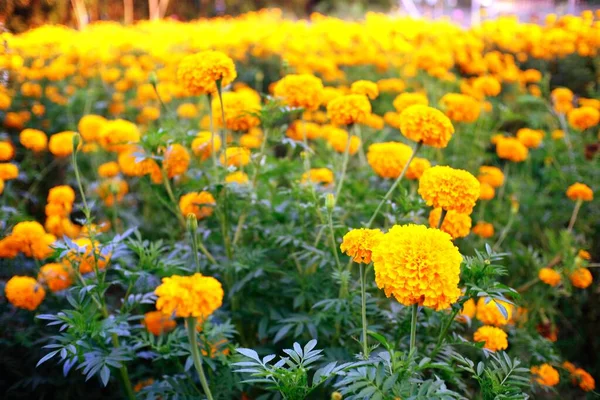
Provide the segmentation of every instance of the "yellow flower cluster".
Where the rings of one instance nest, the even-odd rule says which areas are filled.
[[[56,240],[56,236],[45,231],[43,226],[37,222],[33,221],[19,222],[14,226],[10,234],[4,238],[0,240],[0,257],[5,258],[15,258],[20,252],[26,256],[41,260],[50,256],[53,251],[51,246]]]
[[[179,207],[184,217],[187,217],[187,215],[192,214],[198,219],[203,219],[212,215],[214,207],[216,203],[215,199],[210,192],[203,191],[199,192],[193,192],[182,195],[179,201]]]
[[[409,139],[430,146],[438,148],[445,148],[454,133],[454,128],[450,120],[443,113],[436,109],[422,105],[414,105],[405,109],[400,115],[400,129],[403,135]]]
[[[217,81],[224,87],[229,85],[237,76],[233,60],[225,54],[219,51],[204,51],[199,53],[189,55],[183,58],[179,64],[177,71],[177,78],[186,89],[190,95],[197,95],[213,93],[217,91]]]
[[[364,122],[371,113],[371,105],[368,99],[365,95],[357,94],[351,94],[349,95],[341,96],[331,101],[327,105],[327,113],[332,123],[339,125],[346,125]]]
[[[46,294],[44,289],[34,278],[23,276],[14,276],[6,283],[5,290],[5,294],[10,303],[16,307],[26,309],[31,311],[35,310],[44,299]]]
[[[479,118],[481,107],[480,103],[472,97],[467,95],[455,93],[447,93],[441,98],[440,103],[446,114],[452,121],[469,123],[474,122]]]
[[[492,351],[505,350],[508,346],[507,335],[502,329],[492,326],[481,326],[474,334],[472,339],[476,342],[484,342],[484,348]]]
[[[155,293],[157,296],[156,308],[164,314],[168,316],[175,315],[178,317],[195,317],[204,320],[211,316],[222,304],[224,294],[221,283],[213,277],[204,276],[199,273],[189,276],[180,276],[176,275],[162,279],[162,284],[156,288]]]
[[[316,110],[322,103],[324,99],[324,90],[322,81],[317,77],[307,74],[294,75],[292,74],[286,76],[275,84],[274,91],[275,96],[281,98],[285,103],[291,107],[303,108],[307,110]]]
[[[470,215],[480,194],[480,182],[472,175],[466,171],[445,166],[436,166],[426,170],[419,181],[419,186],[418,193],[421,195],[428,205],[433,207]]]
[[[384,234],[378,229],[367,229],[361,228],[359,229],[354,229],[345,234],[341,245],[340,246],[341,251],[351,257],[354,262],[367,264],[371,263],[373,249],[379,244]]]

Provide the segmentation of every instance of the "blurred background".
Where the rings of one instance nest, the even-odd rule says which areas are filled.
[[[415,17],[438,18],[446,17],[466,26],[479,23],[483,20],[509,14],[515,14],[523,21],[541,22],[544,16],[550,13],[563,14],[574,14],[586,9],[600,9],[600,0],[565,0],[561,1],[543,0],[337,0],[86,0],[0,0],[0,23],[10,32],[20,32],[46,23],[61,24],[76,27],[83,27],[88,23],[100,20],[110,20],[130,23],[140,19],[171,18],[182,20],[188,20],[225,15],[234,15],[264,8],[276,7],[282,9],[289,16],[303,17],[315,12],[347,18],[356,18],[369,11],[411,15]]]

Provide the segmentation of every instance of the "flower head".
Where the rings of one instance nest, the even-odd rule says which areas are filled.
[[[597,125],[600,121],[600,110],[589,106],[585,106],[571,110],[568,114],[568,121],[570,126],[574,128],[582,131],[586,129],[591,128]]]
[[[593,281],[593,277],[590,271],[586,268],[578,268],[573,272],[569,276],[571,282],[573,286],[582,289],[584,289],[590,286]]]
[[[229,147],[225,149],[225,154],[221,154],[220,161],[224,166],[225,162],[229,168],[229,166],[242,167],[246,165],[250,162],[250,158],[251,152],[247,148],[241,147]]]
[[[477,307],[477,313],[476,315],[477,319],[487,325],[499,326],[503,326],[509,323],[514,313],[514,306],[511,304],[501,300],[490,300],[492,299],[482,297],[478,300]],[[499,308],[502,307],[506,312],[506,317]]]
[[[197,156],[203,161],[209,158],[213,151],[212,147],[214,146],[214,151],[218,152],[221,147],[221,139],[219,135],[214,135],[208,131],[200,131],[197,135],[193,140],[191,146],[193,152]]]
[[[445,166],[436,166],[426,170],[419,181],[419,187],[418,192],[423,198],[429,206],[438,207],[448,211],[452,210],[464,214],[470,214],[480,194],[480,184],[475,177],[466,171]]]
[[[368,97],[368,98],[372,100],[377,98],[379,94],[379,90],[378,85],[374,82],[369,81],[365,80],[360,80],[353,83],[352,84],[350,89],[351,93],[355,94],[364,95]]]
[[[203,219],[212,215],[214,206],[216,205],[215,199],[210,192],[202,191],[200,192],[193,192],[182,195],[179,201],[179,208],[184,216],[191,214],[195,215],[197,219]]]
[[[396,178],[400,175],[412,153],[412,149],[408,146],[399,142],[385,142],[383,143],[375,143],[369,146],[367,154],[367,161],[376,174],[383,178]]]
[[[353,155],[357,153],[361,145],[361,141],[359,137],[355,135],[349,135],[345,130],[341,129],[330,129],[327,136],[327,141],[333,148],[336,152],[341,153],[345,153],[347,147],[349,155]]]
[[[480,221],[473,227],[472,232],[477,235],[483,238],[489,238],[493,236],[494,234],[494,226],[490,223]]]
[[[137,126],[132,122],[122,119],[118,119],[104,122],[97,135],[97,140],[105,150],[119,153],[130,150],[133,144],[139,143],[141,136]]]
[[[78,130],[85,142],[93,142],[97,140],[99,135],[100,131],[107,122],[107,120],[103,117],[98,115],[88,114],[81,118],[78,124]]]
[[[557,286],[561,281],[561,275],[556,270],[549,268],[542,268],[538,273],[538,278],[543,282],[553,287]]]
[[[308,110],[316,110],[322,103],[324,99],[324,88],[321,79],[309,74],[302,74],[296,75],[292,74],[286,76],[276,83],[274,89],[274,95],[282,99],[288,106],[302,108]]]
[[[246,184],[249,182],[249,178],[247,174],[245,172],[241,171],[236,171],[229,174],[225,177],[225,182],[228,183],[235,183],[241,185]]]
[[[452,121],[469,123],[474,122],[479,118],[481,107],[480,102],[470,96],[456,93],[447,93],[441,98],[440,103],[446,114]]]
[[[567,188],[566,194],[568,198],[574,201],[579,201],[577,200],[586,201],[593,201],[593,192],[591,188],[585,184],[577,182]]]
[[[508,346],[507,335],[502,329],[492,326],[481,326],[474,334],[472,339],[476,342],[485,342],[484,348],[492,351],[505,350]]]
[[[102,164],[98,167],[98,175],[103,178],[111,178],[115,177],[119,174],[120,170],[118,162],[112,161],[111,162],[107,162]]]
[[[472,222],[471,218],[468,214],[464,214],[453,211],[448,211],[442,223],[441,230],[449,234],[454,239],[465,237],[470,233]],[[429,219],[429,224],[431,228],[437,228],[442,210],[441,208],[435,208],[430,212]]]
[[[543,386],[555,386],[559,383],[560,379],[558,371],[550,365],[546,363],[539,366],[535,366],[531,367],[531,372],[534,377],[536,382]]]
[[[378,229],[367,229],[361,228],[359,229],[354,229],[345,234],[340,248],[342,252],[351,257],[353,261],[359,263],[370,264],[372,256],[372,251],[379,243],[384,234]]]
[[[485,182],[480,184],[480,191],[479,200],[490,200],[494,198],[495,196],[495,190],[492,186]]]
[[[260,109],[260,97],[255,96],[253,92],[241,91],[239,92],[226,92],[222,94],[224,115],[225,119],[225,124],[223,124],[223,119],[221,111],[221,103],[219,97],[215,97],[212,102],[212,111],[215,118],[215,125],[220,126],[226,125],[227,129],[235,131],[247,131],[260,124],[260,120],[256,115]]]
[[[525,146],[528,148],[538,148],[541,144],[545,134],[542,130],[535,130],[527,128],[522,128],[517,131],[517,140],[521,142]]]
[[[518,139],[510,137],[503,137],[498,140],[496,144],[496,152],[499,157],[514,162],[521,162],[526,160],[528,155],[528,148],[519,141]]]
[[[156,336],[159,336],[165,333],[172,331],[177,325],[175,321],[169,316],[160,311],[152,311],[144,314],[143,324],[149,332]]]
[[[482,183],[486,183],[494,188],[498,188],[504,184],[504,174],[500,168],[492,166],[481,166],[479,169],[479,174],[476,178]]]
[[[41,267],[38,277],[38,281],[45,284],[53,292],[64,290],[72,284],[71,271],[67,265],[59,263],[48,263]]]
[[[156,305],[157,310],[168,316],[175,315],[178,317],[193,317],[205,319],[214,313],[222,304],[224,293],[221,283],[213,277],[204,276],[199,273],[189,276],[180,276],[176,275],[162,279],[162,284],[156,288],[155,293],[158,297]]]
[[[396,97],[392,103],[397,113],[399,114],[407,108],[413,105],[419,105],[428,106],[429,102],[427,96],[422,93],[414,93],[406,92],[400,94]]]
[[[171,178],[182,175],[187,171],[190,161],[190,156],[186,148],[180,144],[176,143],[169,146],[165,152],[164,161],[163,165],[167,172],[168,177]]]
[[[217,91],[217,81],[221,82],[222,87],[229,85],[237,76],[237,74],[233,60],[225,54],[219,51],[209,51],[211,50],[185,56],[179,64],[177,71],[177,79],[187,91],[191,95],[211,94]]]
[[[310,181],[312,183],[318,184],[322,184],[326,186],[332,184],[334,180],[334,174],[330,169],[326,168],[312,168],[306,173],[302,174],[302,183],[304,184]]]
[[[54,156],[59,157],[65,157],[71,155],[73,151],[73,138],[76,134],[76,132],[68,131],[57,133],[51,136],[49,142],[48,146],[50,151]]]
[[[22,145],[26,148],[35,152],[40,152],[46,150],[48,141],[48,139],[45,133],[39,130],[33,129],[24,129],[20,134],[19,138]]]
[[[366,120],[368,115],[371,114],[371,105],[368,99],[365,95],[355,94],[340,96],[327,104],[327,113],[332,123],[339,125],[348,125],[354,123],[360,123]]]
[[[46,293],[43,287],[33,278],[25,276],[14,276],[6,283],[5,290],[5,294],[9,302],[18,308],[26,309],[32,311],[38,307],[45,297]]]
[[[422,105],[414,105],[405,109],[400,115],[400,129],[403,135],[409,139],[427,145],[438,148],[445,148],[454,133],[454,128],[450,120],[440,111],[436,109]]]
[[[587,392],[595,390],[595,381],[593,377],[586,371],[580,368],[576,368],[572,373],[572,381],[577,384],[583,391]]]

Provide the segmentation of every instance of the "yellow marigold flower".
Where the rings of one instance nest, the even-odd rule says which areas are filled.
[[[579,98],[578,101],[579,105],[583,107],[591,107],[600,110],[600,99],[599,99]]]
[[[76,134],[76,132],[70,131],[65,131],[63,132],[57,133],[51,136],[49,142],[48,146],[50,151],[54,156],[59,157],[65,157],[71,155],[73,151],[73,138]]]
[[[578,384],[583,391],[587,392],[595,390],[595,381],[593,377],[586,371],[578,367],[572,374],[572,379],[573,383]]]
[[[497,141],[496,146],[496,152],[499,157],[514,162],[521,162],[526,160],[528,155],[528,148],[517,139],[511,137],[501,138],[501,139]]]
[[[457,301],[462,292],[458,288],[460,269],[462,258],[458,249],[452,243],[450,235],[439,230],[417,225],[410,224],[402,226],[396,225],[383,235],[379,244],[372,251],[372,258],[374,265],[376,283],[379,288],[384,290],[387,297],[393,296],[402,304],[406,306],[417,304],[437,310],[445,309]]]
[[[401,79],[395,78],[385,78],[377,81],[377,85],[380,92],[394,92],[399,93],[406,89],[406,84]]]
[[[136,120],[140,124],[146,124],[151,121],[155,121],[159,119],[161,113],[160,108],[153,106],[144,106],[139,113]]]
[[[535,130],[527,128],[522,128],[517,131],[517,138],[522,144],[528,148],[538,148],[541,144],[545,134],[542,130]]]
[[[400,125],[401,121],[400,118],[400,114],[396,112],[386,112],[383,117],[384,122],[390,126],[397,129],[400,129]]]
[[[0,141],[0,161],[8,161],[14,157],[14,147],[11,142],[5,141]]]
[[[383,178],[396,178],[400,175],[412,153],[412,149],[408,146],[399,142],[385,142],[383,143],[375,143],[369,146],[367,154],[367,160],[370,166],[372,167],[376,174]]]
[[[468,214],[464,214],[453,211],[448,211],[442,223],[441,230],[449,234],[454,239],[465,237],[470,233],[472,222],[471,218]],[[441,208],[435,208],[430,212],[429,219],[429,224],[431,228],[437,228],[442,210]]]
[[[484,348],[494,352],[500,350],[504,350],[508,347],[507,334],[501,329],[496,327],[490,326],[481,326],[474,334],[472,339],[476,342],[485,342]]]
[[[47,200],[49,203],[68,204],[72,204],[75,200],[75,192],[70,186],[64,185],[59,185],[61,186],[56,186],[50,189],[48,193]]]
[[[574,201],[579,201],[577,200],[586,201],[593,201],[593,192],[591,188],[585,184],[577,182],[567,188],[566,194],[568,198]]]
[[[536,382],[543,386],[555,386],[559,383],[560,379],[558,371],[550,365],[546,363],[539,366],[531,366],[531,374],[533,375]]]
[[[81,274],[87,274],[95,271],[96,262],[95,259],[97,259],[97,269],[105,269],[107,264],[110,260],[111,255],[108,249],[104,248],[96,241],[92,242],[90,238],[78,238],[73,242],[78,245],[78,249],[72,249],[67,255],[65,261],[67,264],[78,268]]]
[[[479,222],[473,227],[472,232],[475,234],[483,238],[488,238],[493,236],[494,234],[494,228],[492,224],[490,223],[483,222]]]
[[[583,106],[569,111],[568,115],[568,119],[570,126],[574,128],[582,131],[586,129],[591,128],[597,125],[600,121],[600,110],[587,106]]]
[[[528,69],[524,71],[523,72],[523,78],[524,82],[529,83],[535,83],[540,82],[542,78],[542,74],[540,71],[533,69]]]
[[[185,119],[191,119],[197,117],[198,113],[198,109],[194,104],[190,103],[183,103],[178,106],[176,112],[178,116],[179,117]]]
[[[422,93],[412,93],[406,92],[400,94],[394,99],[392,103],[398,114],[400,114],[407,108],[413,105],[419,105],[428,106],[429,102],[427,96]]]
[[[322,184],[326,186],[332,184],[334,180],[334,174],[330,169],[326,168],[312,168],[306,173],[302,174],[302,183],[305,184],[309,182],[317,184]]]
[[[494,198],[495,196],[495,189],[489,184],[485,182],[481,183],[480,190],[479,200],[490,200]]]
[[[551,134],[551,138],[554,140],[560,140],[564,138],[565,137],[565,133],[563,130],[557,129],[558,130],[553,130]]]
[[[236,183],[241,185],[249,183],[249,178],[247,174],[242,171],[237,171],[227,175],[225,178],[225,182],[228,183]]]
[[[365,80],[360,80],[352,83],[350,90],[352,94],[356,94],[368,96],[367,97],[372,100],[377,98],[379,94],[379,89],[377,84],[373,82]]]
[[[57,263],[48,263],[41,267],[40,272],[38,275],[38,281],[48,286],[49,289],[53,292],[61,291],[69,287],[72,283],[71,272],[69,268],[65,265]]]
[[[228,92],[222,93],[225,118],[225,124],[228,129],[235,131],[247,131],[259,125],[260,121],[256,114],[260,109],[260,99],[244,90],[240,92]],[[216,126],[223,126],[223,119],[221,111],[221,105],[219,97],[215,97],[212,102],[212,110]]]
[[[500,140],[505,139],[505,136],[502,134],[494,134],[490,139],[490,143],[494,145],[497,145]]]
[[[303,141],[305,134],[307,139],[313,140],[319,138],[323,135],[323,131],[320,125],[312,122],[294,121],[289,127],[286,131],[286,136],[294,140],[299,141]]]
[[[176,275],[162,279],[162,284],[156,288],[155,293],[158,297],[156,305],[156,309],[169,316],[174,314],[178,317],[194,317],[205,319],[214,313],[222,304],[224,294],[221,283],[213,277],[204,276],[199,273],[189,276],[180,276]]]
[[[10,303],[16,307],[33,311],[39,306],[45,297],[46,293],[43,287],[33,278],[25,276],[14,276],[6,283],[5,290],[5,294]]]
[[[557,286],[561,281],[561,277],[560,273],[559,273],[553,269],[549,268],[542,268],[538,273],[538,278],[543,282],[553,287]]]
[[[323,90],[323,94],[322,105],[326,106],[333,100],[346,94],[346,93],[343,89],[334,87],[324,87]]]
[[[262,136],[258,136],[254,135],[247,133],[249,134],[244,134],[240,136],[240,145],[245,148],[250,149],[256,149],[261,147],[262,141]]]
[[[137,126],[131,122],[121,119],[117,119],[115,120],[107,121],[101,128],[96,139],[105,150],[119,153],[125,151],[130,150],[133,144],[139,143],[141,136]]]
[[[129,176],[141,177],[151,172],[156,163],[153,159],[148,158],[144,158],[143,154],[141,150],[131,149],[133,150],[126,151],[119,154],[117,161],[120,169],[124,175]]]
[[[504,183],[504,173],[500,168],[492,166],[481,166],[479,169],[479,174],[477,178],[481,183],[486,183],[495,188],[502,186]]]
[[[371,112],[371,104],[366,96],[357,94],[351,94],[338,97],[327,104],[327,114],[333,124],[342,125],[349,125],[355,123],[363,123]]]
[[[349,135],[345,130],[339,129],[334,129],[329,131],[327,138],[328,143],[333,147],[333,149],[339,153],[345,153],[347,147],[350,155],[353,155],[357,153],[361,145],[361,141],[359,137],[355,135]]]
[[[46,233],[43,226],[39,223],[35,221],[25,221],[16,224],[12,230],[11,236],[15,240],[14,244],[17,246],[18,250],[22,252],[28,257],[32,256],[33,250],[33,246],[40,240],[41,240]]]
[[[467,317],[470,321],[471,320],[475,317],[476,311],[476,304],[474,300],[475,299],[469,298],[463,305],[463,307],[458,318],[459,321],[463,322],[467,320]]]
[[[103,201],[106,206],[111,207],[116,203],[120,203],[128,192],[129,188],[127,182],[122,179],[118,178],[112,178],[104,181],[98,186],[97,191],[98,195]]]
[[[217,91],[216,81],[221,81],[222,88],[228,85],[237,77],[237,74],[233,60],[222,52],[211,50],[185,56],[178,65],[177,74],[177,79],[187,91],[189,94],[194,95],[208,94]]]
[[[56,240],[56,236],[50,233],[46,233],[38,238],[38,239],[31,244],[31,254],[34,258],[38,260],[42,260],[48,258],[54,251],[51,246]]]
[[[74,238],[80,235],[80,227],[72,223],[69,218],[63,217],[60,215],[51,215],[48,216],[44,225],[47,231],[59,237],[66,236],[70,238]]]
[[[220,159],[221,164],[225,165],[225,160],[227,160],[227,166],[242,167],[246,165],[250,162],[250,150],[242,147],[229,147],[225,149],[225,154],[221,154]],[[225,159],[225,155],[227,156]]]
[[[186,148],[179,144],[175,143],[168,147],[164,157],[164,168],[166,169],[168,177],[171,178],[182,175],[186,172],[189,166],[190,160],[190,156]]]
[[[78,131],[86,142],[95,142],[98,138],[101,130],[108,121],[103,117],[98,115],[89,114],[82,117],[78,124]]]
[[[477,305],[477,311],[476,318],[486,325],[501,326],[507,325],[512,319],[514,312],[514,306],[511,304],[501,300],[491,300],[488,298],[479,298]],[[507,318],[503,315],[498,306],[499,303],[506,310]],[[490,301],[486,303],[487,299]]]
[[[541,97],[542,93],[541,89],[539,86],[535,85],[530,85],[532,86],[529,86],[528,90],[531,95],[535,97]]]
[[[40,152],[46,150],[48,141],[48,139],[45,133],[39,130],[33,129],[24,129],[20,134],[20,143],[26,148],[35,152]]]
[[[112,162],[108,162],[101,164],[98,168],[98,175],[103,178],[112,178],[118,175],[120,171],[119,164],[114,161],[110,161]]]
[[[18,177],[19,171],[18,167],[14,164],[8,163],[0,163],[0,178],[4,181],[16,179]]]
[[[566,88],[556,88],[551,92],[551,96],[553,103],[555,111],[559,113],[566,113],[570,111],[573,107],[573,98],[574,96],[572,91]]]
[[[367,229],[361,228],[359,229],[354,229],[345,234],[342,242],[340,246],[341,251],[352,258],[353,261],[359,263],[370,264],[373,250],[379,243],[384,234],[378,229]]]
[[[274,87],[274,95],[284,101],[284,103],[291,107],[300,108],[307,110],[316,110],[323,103],[324,97],[324,88],[321,79],[309,74],[301,74],[299,75],[291,74],[286,76],[276,83]]]
[[[470,96],[456,93],[447,93],[441,98],[440,103],[446,114],[452,121],[469,123],[474,122],[478,119],[481,111],[481,105],[479,101]]]
[[[473,82],[473,87],[477,92],[481,93],[485,96],[488,97],[492,96],[496,96],[500,93],[502,88],[500,82],[495,77],[491,76],[481,76],[476,78]]]
[[[202,131],[197,134],[196,138],[192,141],[191,148],[195,155],[201,157],[199,158],[203,161],[211,157],[213,144],[216,152],[220,150],[222,142],[219,135],[214,135],[208,131]]]
[[[213,209],[216,204],[215,200],[211,193],[204,191],[200,192],[192,192],[181,196],[179,203],[179,207],[183,215],[194,214],[197,219],[203,219],[212,215]]]
[[[438,148],[445,148],[454,133],[454,128],[450,120],[439,110],[429,107],[421,105],[414,105],[405,109],[400,116],[400,129],[402,134],[409,139],[427,145]]]
[[[415,180],[420,179],[425,171],[432,167],[428,160],[423,158],[415,157],[410,164],[406,173],[405,177],[410,180]]]
[[[418,193],[421,195],[428,205],[437,208],[441,208],[448,211],[453,210],[465,214],[470,214],[480,194],[480,184],[475,177],[466,171],[445,166],[436,166],[426,170],[419,181],[419,186]]]
[[[149,332],[156,336],[159,336],[165,333],[172,331],[177,325],[175,321],[169,316],[160,311],[150,311],[152,312],[145,313],[144,316],[143,324]]]
[[[365,119],[362,123],[364,125],[370,127],[374,129],[379,130],[383,129],[384,125],[384,121],[382,117],[376,114],[368,114]]]
[[[585,268],[578,268],[573,272],[569,276],[571,282],[573,286],[581,289],[585,289],[591,285],[593,281],[593,277],[589,269]]]

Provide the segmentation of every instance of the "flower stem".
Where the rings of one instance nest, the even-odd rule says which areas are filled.
[[[190,233],[192,240],[192,247],[194,254],[195,261],[197,272],[200,272],[201,268],[200,261],[198,255],[198,250],[202,251],[202,252],[212,264],[216,264],[216,261],[212,255],[205,247],[202,243],[198,241],[197,232],[197,225],[196,221],[195,216],[192,216],[193,219],[191,224],[188,224],[188,229]],[[188,217],[188,223],[190,220]]]
[[[409,167],[410,164],[416,155],[419,150],[422,146],[422,142],[418,142],[415,146],[411,155],[404,167],[401,173],[386,194],[377,207],[374,213],[367,224],[366,228],[370,228],[372,225],[375,219],[379,213],[382,207],[389,199],[392,195],[394,191],[401,181]]]
[[[184,218],[179,209],[177,201],[175,197],[168,177],[166,172],[162,166],[161,168],[161,174],[164,186],[168,196],[173,205],[174,209],[174,213],[175,213],[182,228],[185,229],[186,224]]]
[[[411,354],[415,351],[416,351],[415,346],[416,348],[416,328],[417,324],[418,308],[418,304],[414,304],[412,307],[411,325],[410,340],[410,345],[409,350]]]
[[[579,199],[576,203],[571,216],[567,230],[568,233],[571,233],[573,229],[575,223],[577,219],[578,214],[583,202],[583,200]]]
[[[506,225],[503,229],[497,241],[492,248],[494,251],[498,249],[498,247],[502,244],[506,237],[514,221],[514,217],[515,213],[511,212],[509,219]]]
[[[196,321],[196,317],[189,317],[186,319],[187,325],[187,331],[190,347],[191,354],[203,389],[208,400],[213,400],[213,397],[207,382],[206,377],[203,370],[201,357],[197,342]]]
[[[215,147],[215,136],[214,121],[212,109],[212,94],[208,92],[207,96],[208,102],[208,107],[209,123],[211,135],[211,156],[213,163],[214,179],[216,183],[218,180],[218,168],[217,153]]]
[[[343,186],[346,174],[347,167],[349,159],[349,152],[351,141],[351,136],[349,132],[346,147],[344,152],[341,172],[340,179],[336,190],[335,197],[335,202],[337,202]],[[355,123],[354,127],[355,131],[357,126]]]
[[[362,327],[362,335],[363,353],[364,359],[369,359],[369,354],[367,330],[366,302],[366,271],[362,263],[359,263],[359,267],[361,290],[361,305]]]

